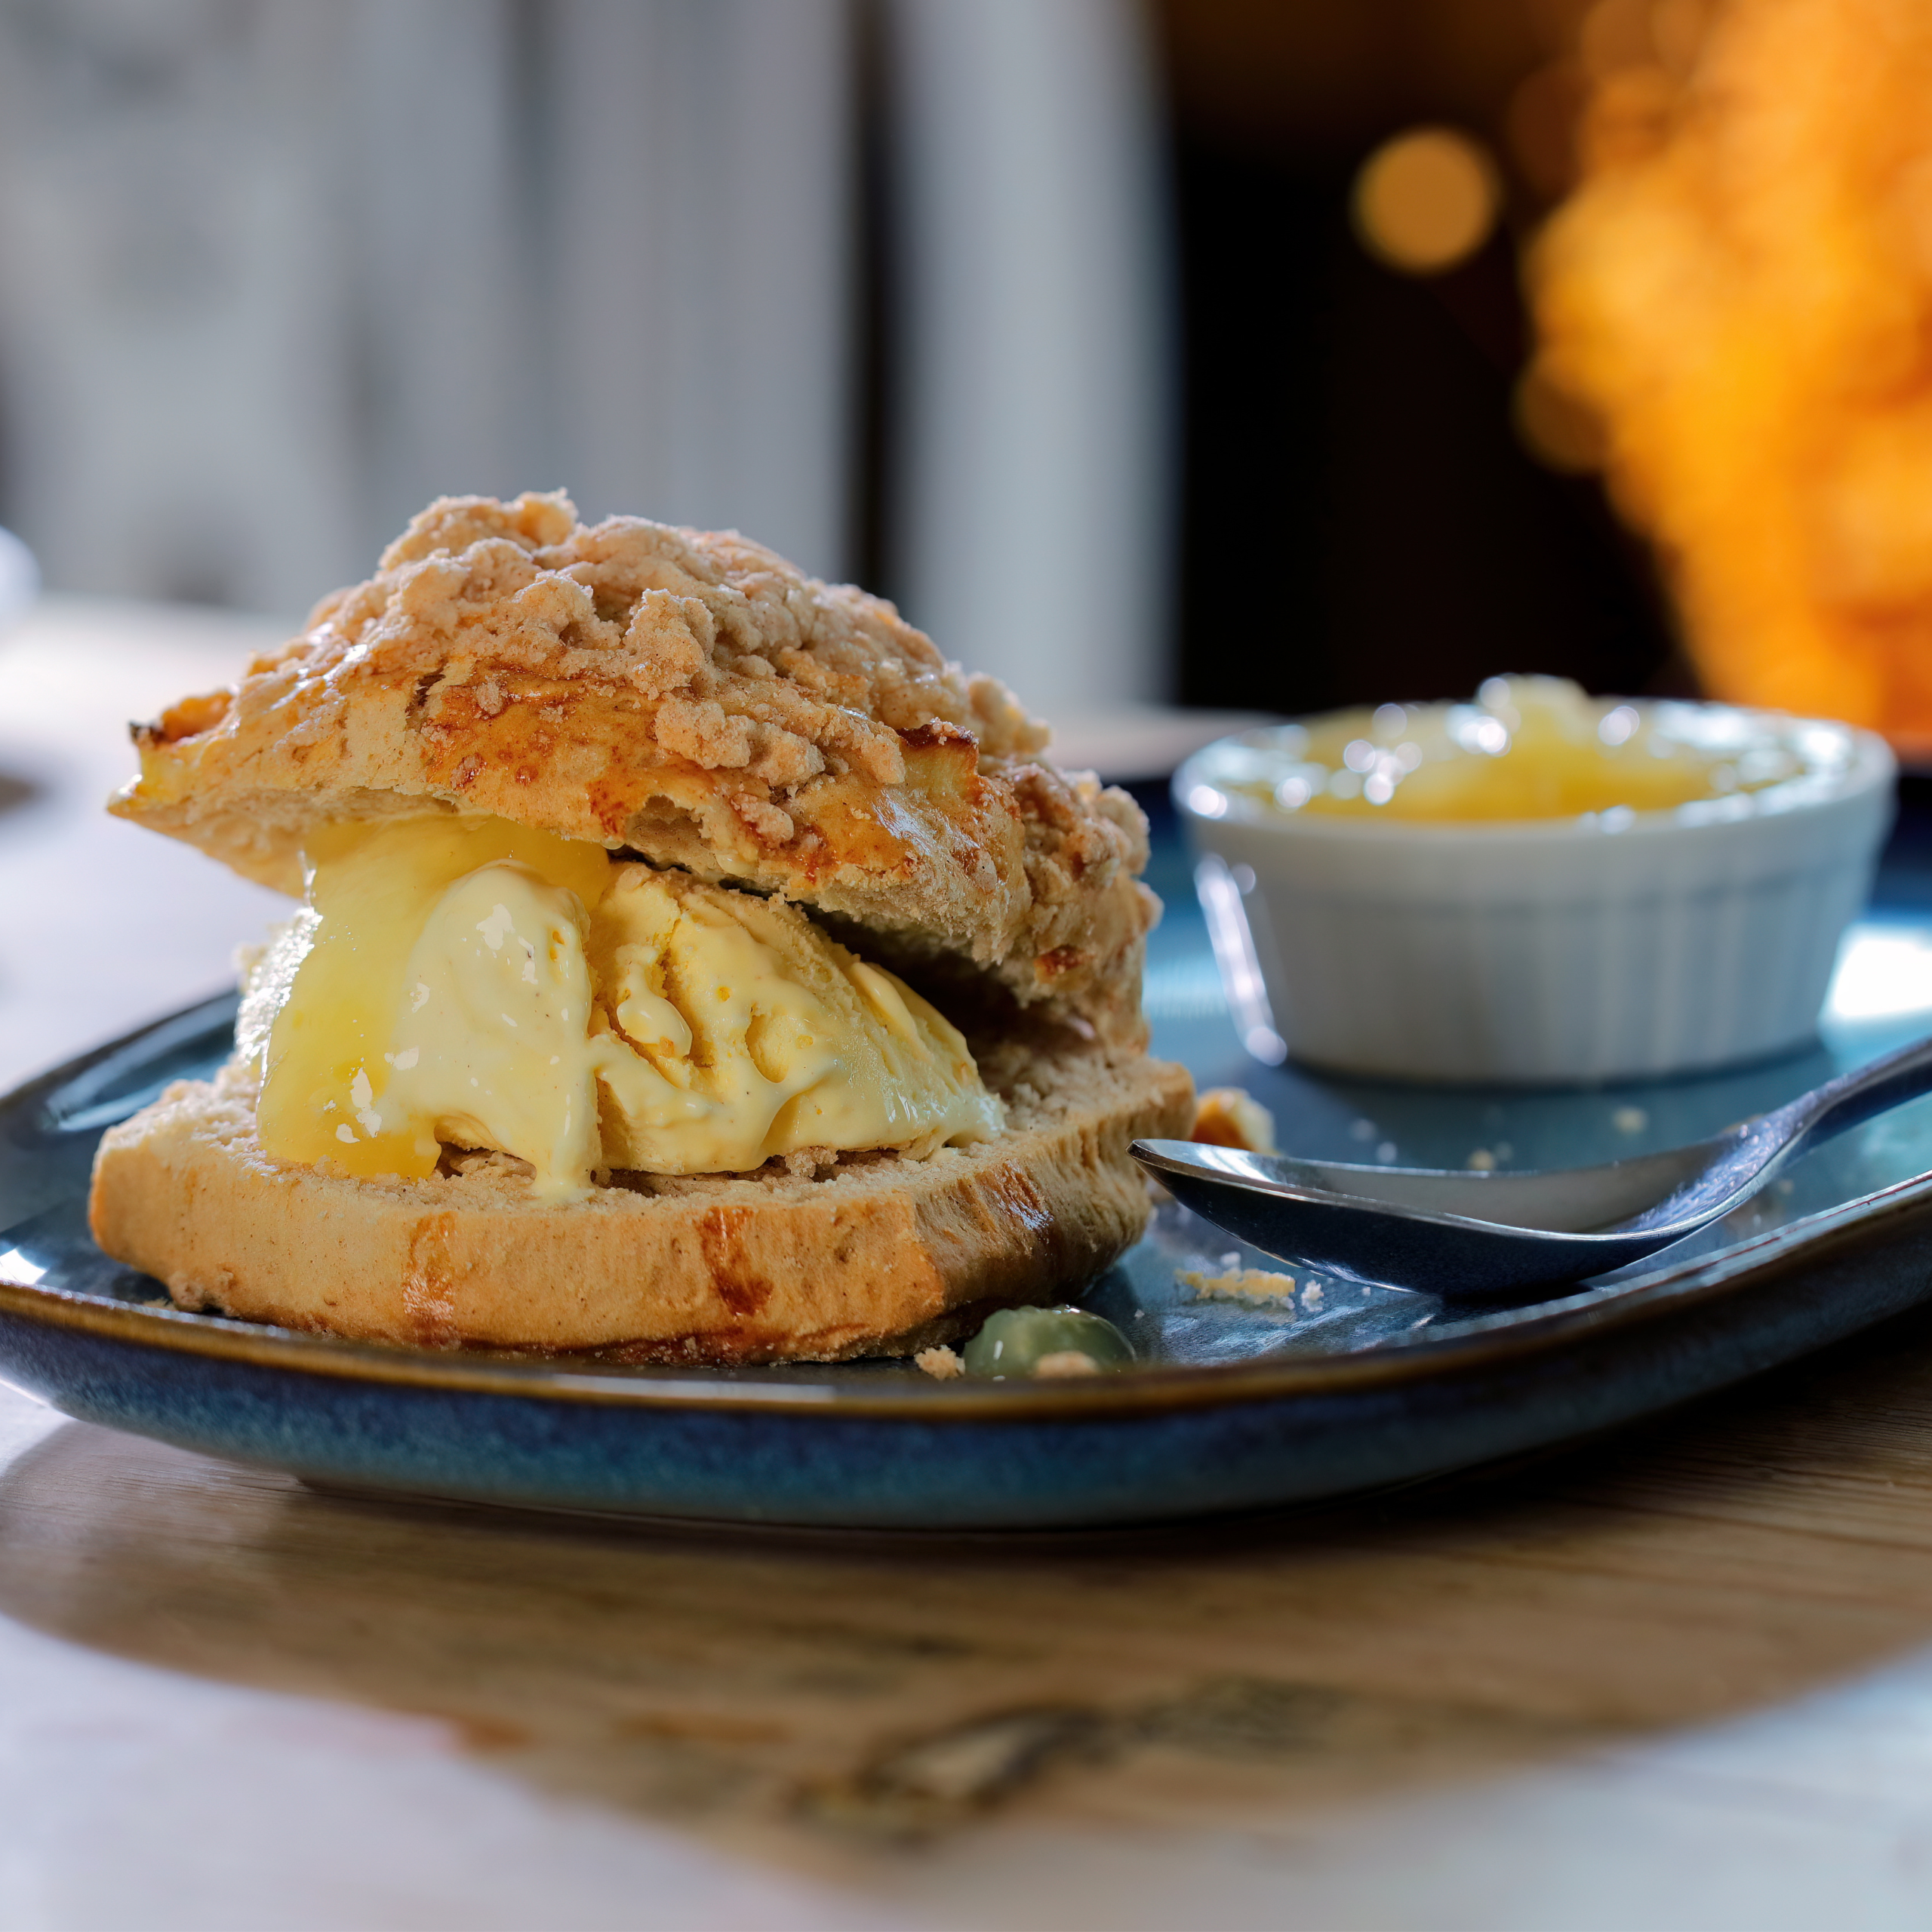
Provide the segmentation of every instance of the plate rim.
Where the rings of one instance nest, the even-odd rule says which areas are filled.
[[[1475,1317],[1469,1331],[1422,1343],[1390,1343],[1346,1354],[1263,1357],[1235,1363],[1150,1366],[1129,1375],[1062,1382],[943,1383],[929,1378],[878,1388],[843,1383],[724,1379],[758,1370],[601,1369],[346,1340],[0,1279],[0,1317],[191,1357],[438,1394],[468,1394],[654,1411],[731,1412],[930,1423],[1085,1421],[1391,1389],[1507,1367],[1583,1340],[1613,1334],[1718,1300],[1932,1213],[1932,1176],[1927,1174],[1752,1238],[1714,1257],[1700,1257],[1618,1297],[1586,1292],[1551,1305],[1546,1315],[1491,1328]]]
[[[1749,1237],[1716,1254],[1693,1257],[1618,1294],[1588,1290],[1552,1301],[1527,1319],[1475,1312],[1426,1342],[1386,1343],[1348,1353],[1272,1355],[1230,1363],[1150,1365],[1127,1375],[1050,1381],[944,1381],[920,1376],[881,1386],[807,1379],[755,1380],[758,1367],[578,1366],[555,1359],[357,1340],[0,1278],[0,1317],[177,1355],[436,1394],[466,1394],[680,1413],[714,1412],[946,1424],[1118,1420],[1134,1417],[1392,1389],[1508,1367],[1580,1341],[1617,1334],[1711,1303],[1932,1216],[1932,1171]],[[229,996],[216,995],[148,1023],[0,1094],[0,1114],[20,1109],[106,1057]]]

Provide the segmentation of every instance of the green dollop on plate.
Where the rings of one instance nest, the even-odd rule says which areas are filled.
[[[1044,1369],[1048,1375],[1104,1372],[1124,1367],[1135,1359],[1131,1346],[1117,1327],[1101,1317],[1071,1306],[1054,1308],[1023,1307],[1002,1309],[992,1315],[964,1349],[962,1358],[967,1374],[992,1379],[1032,1377]],[[1084,1357],[1091,1370],[1074,1358]]]

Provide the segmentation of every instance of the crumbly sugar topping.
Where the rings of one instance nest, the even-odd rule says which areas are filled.
[[[1048,734],[995,679],[967,675],[882,599],[815,580],[746,538],[620,517],[586,527],[564,495],[442,499],[417,516],[368,580],[322,599],[301,638],[254,661],[235,691],[184,700],[138,734],[144,771],[115,809],[206,848],[249,876],[296,890],[304,829],[317,819],[443,809],[497,816],[793,899],[901,940],[909,956],[962,958],[993,972],[1014,994],[1131,1041],[1137,1032],[1140,942],[1157,908],[1136,878],[1146,860],[1146,822],[1130,796],[1044,759]]]
[[[278,660],[312,671],[352,655],[372,673],[435,672],[424,704],[429,717],[499,716],[512,699],[502,674],[626,685],[654,703],[649,734],[662,752],[713,772],[737,775],[740,802],[766,804],[823,773],[857,770],[881,786],[905,782],[904,734],[970,734],[985,758],[1020,759],[1045,748],[1049,735],[995,679],[965,675],[882,598],[809,579],[771,552],[733,533],[698,533],[627,516],[582,526],[568,497],[526,494],[508,505],[476,498],[442,499],[424,511],[384,553],[378,575],[318,605],[306,637]]]

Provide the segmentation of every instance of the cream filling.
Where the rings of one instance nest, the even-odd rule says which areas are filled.
[[[801,1148],[932,1149],[991,1137],[1004,1122],[961,1035],[909,987],[826,938],[795,908],[637,864],[614,865],[600,849],[489,820],[423,818],[332,829],[312,842],[309,906],[285,929],[252,974],[239,1037],[263,1069],[257,1131],[269,1153],[362,1176],[426,1176],[446,1143],[500,1149],[531,1162],[540,1195],[568,1199],[610,1167],[672,1174],[748,1171]]]

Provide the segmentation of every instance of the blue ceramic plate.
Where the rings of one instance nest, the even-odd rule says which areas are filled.
[[[1592,1432],[1738,1380],[1932,1297],[1932,1102],[1903,1109],[1813,1155],[1740,1216],[1639,1270],[1521,1308],[1460,1309],[1428,1294],[1323,1281],[1285,1307],[1199,1300],[1177,1271],[1270,1263],[1176,1208],[1163,1211],[1147,1239],[1082,1297],[1131,1337],[1141,1364],[1103,1380],[937,1383],[897,1363],[739,1370],[608,1369],[524,1358],[363,1346],[173,1310],[153,1281],[106,1260],[87,1238],[82,1204],[95,1140],[173,1078],[208,1069],[228,1051],[233,1001],[220,999],[113,1044],[0,1103],[0,1375],[73,1416],[337,1485],[638,1516],[918,1529],[1011,1529],[1116,1523],[1294,1503],[1429,1476]],[[1292,1152],[1443,1166],[1481,1155],[1506,1166],[1582,1163],[1695,1138],[1932,1026],[1932,916],[1915,912],[1869,922],[1853,936],[1820,1044],[1804,1055],[1720,1078],[1578,1094],[1516,1094],[1377,1087],[1258,1068],[1239,1056],[1197,921],[1168,881],[1177,915],[1158,936],[1147,989],[1161,1045],[1209,1080],[1239,1077],[1275,1106]]]

